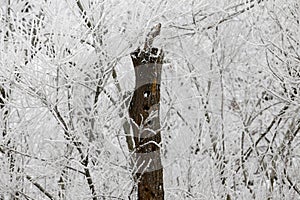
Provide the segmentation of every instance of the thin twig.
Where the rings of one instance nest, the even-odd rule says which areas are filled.
[[[34,180],[33,179],[31,176],[27,175],[26,176],[27,180],[28,180],[42,192],[42,193],[46,195],[49,199],[54,200],[56,199],[48,192],[47,192],[45,188],[44,188],[38,183]]]
[[[52,164],[52,162],[46,159],[40,158],[39,157],[30,155],[16,150],[11,148],[6,147],[2,145],[0,145],[0,152],[4,154],[6,152],[4,151],[9,151],[19,155],[23,156],[37,160],[44,162],[46,162],[50,164]],[[78,173],[85,175],[86,174],[82,171],[69,166],[62,166],[64,167]]]
[[[92,22],[91,24],[90,20],[88,20],[87,14],[83,7],[83,6],[80,0],[76,0],[76,3],[77,5],[80,10],[82,16],[85,21],[86,24],[88,28],[92,29],[93,27]]]

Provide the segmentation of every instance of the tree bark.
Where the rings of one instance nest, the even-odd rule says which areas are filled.
[[[138,49],[131,54],[131,58],[134,66],[136,83],[135,89],[129,108],[129,114],[133,131],[134,140],[134,150],[133,159],[135,162],[136,170],[134,175],[138,188],[138,199],[143,200],[160,200],[164,199],[163,176],[163,171],[160,154],[160,144],[161,140],[159,110],[160,112],[160,90],[161,74],[163,59],[163,52],[155,48],[150,48]]]

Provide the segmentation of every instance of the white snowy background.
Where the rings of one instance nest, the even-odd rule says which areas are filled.
[[[296,0],[106,0],[0,0],[0,85],[9,95],[4,101],[5,107],[0,110],[0,199],[12,199],[17,192],[20,199],[93,199],[83,171],[88,168],[99,199],[135,199],[134,183],[128,158],[129,154],[122,125],[128,118],[128,108],[124,107],[124,96],[132,95],[134,88],[134,70],[129,54],[142,45],[149,30],[158,23],[162,24],[160,35],[153,44],[165,52],[161,88],[162,158],[163,162],[165,199],[281,199],[300,199],[300,138],[300,98],[300,2]],[[82,154],[90,157],[88,167],[82,164]],[[67,135],[71,135],[73,141],[80,142],[81,154]],[[81,11],[78,2],[82,5],[85,15]],[[117,75],[117,79],[112,77],[113,70]],[[96,100],[97,87],[100,93]],[[85,25],[88,20],[92,27]],[[65,184],[63,189],[60,179]]]

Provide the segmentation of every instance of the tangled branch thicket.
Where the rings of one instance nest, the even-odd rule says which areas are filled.
[[[275,0],[271,1],[255,0],[196,1],[154,0],[135,1],[53,0],[2,0],[0,6],[0,199],[137,199],[137,194],[134,173],[139,168],[131,158],[135,148],[131,137],[133,133],[128,109],[134,90],[134,69],[129,55],[138,47],[154,46],[164,49],[164,59],[160,89],[160,123],[161,141],[159,145],[164,177],[164,199],[296,199],[300,197],[299,154],[299,140],[300,120],[299,116],[300,50],[300,6],[298,0]],[[160,33],[153,41],[147,35],[156,24],[160,24]]]

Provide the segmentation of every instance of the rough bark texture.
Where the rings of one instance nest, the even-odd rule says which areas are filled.
[[[131,57],[134,65],[136,81],[136,87],[131,102],[130,101],[129,113],[133,130],[135,147],[134,152],[134,158],[136,165],[135,179],[138,186],[138,200],[160,200],[164,199],[163,178],[163,170],[160,155],[160,145],[161,139],[159,113],[161,72],[161,70],[163,59],[163,53],[156,48],[151,48],[142,50],[138,49],[131,54]]]

